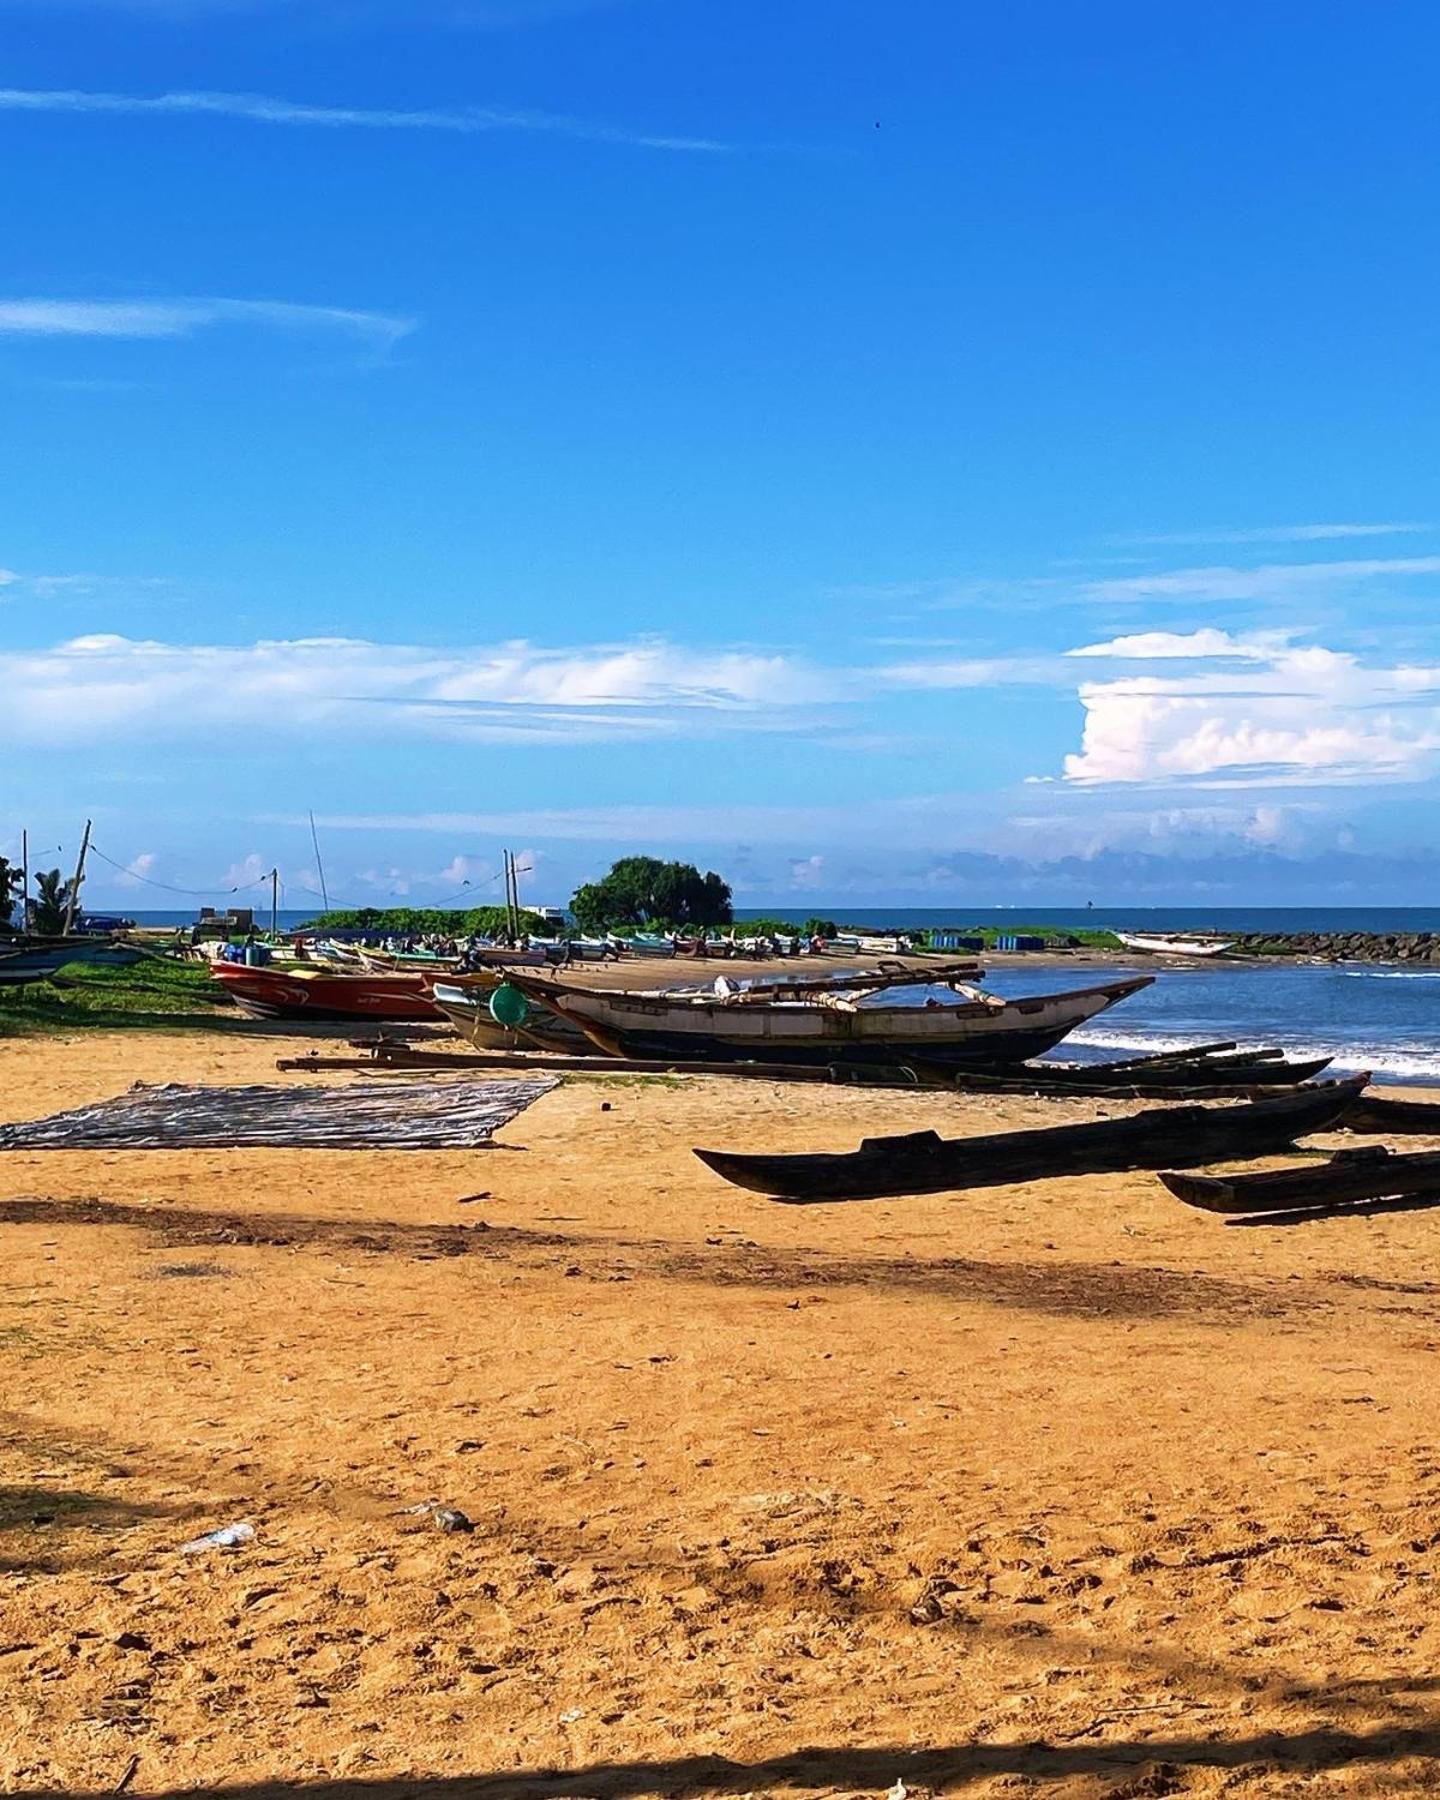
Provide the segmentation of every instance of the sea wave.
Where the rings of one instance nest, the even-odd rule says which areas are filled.
[[[1440,980],[1440,970],[1415,971],[1407,970],[1384,970],[1357,968],[1349,968],[1338,971],[1344,978],[1374,980],[1431,981]]]
[[[1339,1044],[1289,1040],[1282,1034],[1263,1034],[1266,1045],[1282,1048],[1289,1057],[1303,1059],[1329,1056],[1332,1060],[1330,1074],[1367,1070],[1379,1078],[1411,1083],[1440,1084],[1440,1046],[1413,1047],[1356,1042]],[[1156,1055],[1191,1047],[1196,1041],[1195,1034],[1180,1035],[1158,1032],[1153,1034],[1102,1028],[1073,1032],[1051,1057],[1063,1059],[1069,1046],[1112,1052],[1119,1056]]]

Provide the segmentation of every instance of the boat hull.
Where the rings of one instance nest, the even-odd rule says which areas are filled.
[[[576,988],[557,983],[543,986],[517,982],[528,994],[569,1017],[607,1053],[654,1060],[765,1061],[818,1065],[894,1065],[914,1061],[950,1068],[986,1068],[1021,1063],[1056,1047],[1074,1028],[1150,984],[1154,977],[1143,976],[1067,994],[1038,996],[1001,1003],[974,1002],[955,1006],[856,1006],[843,1008],[802,1001],[731,1003]]]
[[[1234,948],[1234,940],[1223,941],[1199,939],[1157,937],[1117,932],[1116,937],[1125,948],[1145,953],[1206,958],[1219,956]]]
[[[443,984],[437,984],[431,995],[435,1007],[467,1043],[482,1051],[512,1051],[538,1048],[570,1055],[598,1055],[596,1047],[573,1022],[547,1009],[536,1007],[522,1029],[509,1029],[498,1024],[490,1014],[485,990],[468,992]]]
[[[290,971],[223,963],[212,965],[212,974],[241,1011],[256,1019],[306,1021],[321,1023],[354,1023],[358,1021],[434,1022],[438,1016],[421,976],[358,976]]]
[[[698,1158],[730,1183],[784,1201],[804,1203],[966,1190],[1071,1174],[1117,1172],[1136,1168],[1194,1167],[1218,1160],[1256,1157],[1285,1149],[1298,1138],[1334,1126],[1363,1090],[1369,1076],[1361,1076],[1238,1106],[1153,1109],[1129,1118],[948,1141],[931,1132],[863,1141],[857,1151],[834,1154],[754,1155],[695,1149]]]
[[[78,938],[66,941],[25,945],[17,949],[0,949],[0,986],[16,986],[49,979],[67,965],[79,964],[94,967],[127,967],[142,960],[144,952],[132,946],[103,939]]]

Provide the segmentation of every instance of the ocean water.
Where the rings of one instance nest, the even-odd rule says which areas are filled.
[[[1244,1047],[1277,1046],[1298,1057],[1331,1056],[1336,1075],[1366,1069],[1385,1082],[1440,1084],[1440,971],[1376,966],[1242,963],[1147,971],[1137,962],[1135,971],[1156,973],[1154,984],[1077,1030],[1051,1055],[1061,1061],[1096,1061],[1157,1052],[1205,1042],[1234,1040]],[[1103,974],[1052,963],[1048,966],[995,968],[985,979],[986,988],[1009,997],[1068,989],[1124,972],[1107,968]]]

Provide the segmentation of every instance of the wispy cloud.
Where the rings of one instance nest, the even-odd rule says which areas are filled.
[[[0,88],[0,111],[38,113],[195,116],[221,116],[263,125],[415,131],[470,135],[498,132],[526,132],[649,149],[710,154],[727,152],[733,146],[708,138],[650,132],[548,112],[488,106],[457,109],[370,108],[311,104],[262,95],[205,91],[178,91],[149,96],[73,89],[47,90]]]
[[[1170,533],[1126,534],[1111,537],[1108,542],[1124,545],[1168,545],[1296,543],[1369,538],[1429,532],[1437,529],[1433,523],[1421,521],[1391,521],[1370,523],[1328,523],[1282,525],[1265,527],[1200,529]]]
[[[1081,597],[1095,602],[1134,601],[1145,599],[1239,601],[1284,599],[1347,583],[1440,574],[1440,555],[1408,558],[1354,559],[1299,563],[1272,563],[1250,568],[1226,565],[1191,567],[1090,582],[1082,590]]]
[[[519,743],[653,740],[681,734],[793,730],[838,694],[833,677],[785,655],[739,649],[688,648],[656,640],[555,650],[523,642],[445,650],[351,639],[305,639],[234,646],[169,644],[110,635],[83,636],[47,649],[0,655],[0,683],[15,701],[0,712],[0,741],[187,741],[223,725],[240,731],[251,727],[302,739],[360,721],[367,738],[399,737]]]
[[[255,327],[295,334],[339,333],[384,352],[416,328],[414,319],[381,313],[306,304],[211,297],[207,298],[73,300],[54,298],[0,299],[0,335],[72,338],[89,337],[140,340],[180,339],[205,329],[227,326]]]
[[[1074,648],[1064,653],[1069,658],[1104,658],[1137,661],[1189,658],[1209,660],[1213,659],[1270,660],[1287,647],[1291,634],[1280,632],[1233,633],[1209,627],[1186,633],[1155,631],[1133,634]]]

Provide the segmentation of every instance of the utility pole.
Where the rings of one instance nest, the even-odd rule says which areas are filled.
[[[63,934],[67,936],[71,935],[78,904],[88,850],[92,821],[86,819],[80,851],[67,902],[63,928]]]
[[[28,830],[22,829],[21,857],[22,861],[22,894],[21,927],[22,933],[27,932],[29,927],[28,864]]]
[[[271,937],[274,942],[278,937],[278,867],[273,867],[271,872],[272,900]]]

